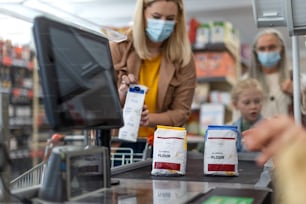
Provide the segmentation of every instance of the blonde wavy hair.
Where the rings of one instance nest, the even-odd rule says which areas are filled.
[[[239,97],[243,91],[250,89],[255,89],[259,92],[260,92],[263,98],[265,97],[265,93],[260,83],[256,79],[252,78],[245,78],[247,79],[242,79],[238,81],[231,91],[231,97],[232,103],[238,103]]]
[[[146,43],[146,34],[145,30],[146,20],[144,16],[144,11],[146,7],[155,2],[160,1],[171,1],[176,3],[178,7],[178,15],[176,20],[176,24],[173,32],[169,38],[163,43],[163,51],[167,59],[172,62],[177,63],[183,66],[187,65],[191,61],[192,53],[187,31],[186,24],[184,7],[183,0],[137,0],[133,22],[132,28],[128,34],[130,38],[133,38],[134,47],[137,53],[141,59],[148,59],[152,58],[152,54],[150,52]]]
[[[256,49],[257,42],[258,40],[261,36],[269,34],[270,35],[274,35],[279,41],[281,47],[281,51],[280,52],[281,58],[279,64],[278,63],[279,81],[280,83],[289,78],[289,70],[287,62],[287,58],[286,51],[285,42],[282,35],[279,31],[275,29],[269,28],[259,32],[255,38],[253,45],[251,57],[251,63],[249,73],[249,77],[258,79],[258,80],[262,85],[265,90],[269,90],[269,88],[266,81],[264,77],[265,73],[263,73],[260,62],[258,61]]]

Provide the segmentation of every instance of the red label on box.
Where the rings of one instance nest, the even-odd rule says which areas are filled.
[[[208,171],[235,171],[235,165],[229,164],[208,164]]]
[[[161,169],[174,170],[179,171],[181,166],[181,164],[177,163],[160,162],[159,162],[155,162],[154,164],[154,168],[157,169]]]

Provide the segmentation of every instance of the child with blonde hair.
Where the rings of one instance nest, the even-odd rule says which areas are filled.
[[[237,128],[240,133],[250,128],[255,125],[258,121],[262,119],[261,111],[262,109],[264,97],[264,92],[260,84],[257,80],[252,78],[242,79],[236,84],[232,90],[231,95],[232,104],[235,109],[240,112],[240,117],[232,124],[237,127]],[[240,152],[246,151],[242,144],[241,139],[241,134],[239,134],[237,140],[237,151]]]

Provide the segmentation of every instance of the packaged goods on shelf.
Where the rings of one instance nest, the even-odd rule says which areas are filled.
[[[201,105],[200,110],[200,117],[199,115],[200,121],[200,134],[203,135],[204,135],[205,132],[209,124],[210,125],[224,125],[225,117],[225,107],[223,104],[219,103],[205,103]]]
[[[232,23],[228,22],[217,21],[213,21],[212,23],[211,21],[211,42],[214,43],[221,43],[219,42],[228,43],[234,45],[235,48],[238,48],[239,44],[239,38],[238,31],[234,29]]]
[[[242,72],[241,68],[240,45],[239,33],[233,26],[231,22],[225,21],[219,21],[213,20],[205,22],[200,22],[193,18],[189,21],[189,39],[192,44],[196,68],[197,78],[197,86],[193,100],[192,107],[192,113],[189,120],[186,125],[189,134],[198,134],[203,135],[208,125],[221,125],[230,123],[233,119],[233,110],[231,106],[230,91],[233,85],[236,83]]]
[[[210,99],[209,101],[213,103],[220,103],[226,105],[230,105],[231,101],[231,97],[229,92],[214,90],[210,92],[209,99]]]
[[[232,23],[224,21],[211,21],[209,22],[196,24],[196,29],[194,25],[192,29],[196,31],[189,30],[191,31],[188,32],[194,32],[195,34],[194,40],[190,41],[192,42],[194,48],[197,49],[206,48],[208,44],[225,43],[232,53],[234,53],[239,50],[240,43],[239,36],[239,32],[234,28],[233,27]]]
[[[207,102],[209,97],[210,87],[208,83],[198,83],[195,89],[195,92],[192,105],[192,109],[198,109],[202,103],[203,103]]]
[[[224,76],[235,78],[237,77],[236,70],[236,64],[235,59],[233,59],[232,55],[227,52],[196,52],[194,54],[196,65],[196,70],[197,76],[198,78],[217,77],[226,77]]]
[[[25,148],[30,148],[29,144],[27,143],[28,139],[32,135],[33,117],[33,83],[34,51],[30,49],[30,45],[16,45],[10,40],[6,40],[0,39],[0,92],[3,93],[8,94],[8,116],[7,120],[9,125],[10,137],[14,137],[18,141],[15,146],[16,149]]]
[[[188,24],[188,33],[189,39],[192,45],[193,44],[194,44],[196,40],[196,36],[197,28],[201,23],[196,19],[195,18],[191,18]]]
[[[188,135],[194,135],[198,136],[200,134],[199,123],[199,109],[192,109],[191,112],[190,116],[185,126],[185,127],[187,131]]]
[[[197,27],[196,36],[194,47],[197,48],[201,48],[205,46],[205,44],[210,43],[211,41],[211,28],[209,23],[203,23]]]

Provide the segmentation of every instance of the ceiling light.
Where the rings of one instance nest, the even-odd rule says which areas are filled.
[[[73,0],[76,2],[90,2],[95,0]]]
[[[39,12],[47,16],[53,17],[62,20],[60,21],[65,21],[71,23],[80,25],[82,27],[93,30],[97,32],[100,32],[101,27],[100,26],[95,24],[72,13],[70,13],[62,9],[56,7],[50,4],[35,0],[30,0],[32,1],[24,1],[23,5],[37,12]]]
[[[25,0],[0,0],[0,3],[21,3]]]

